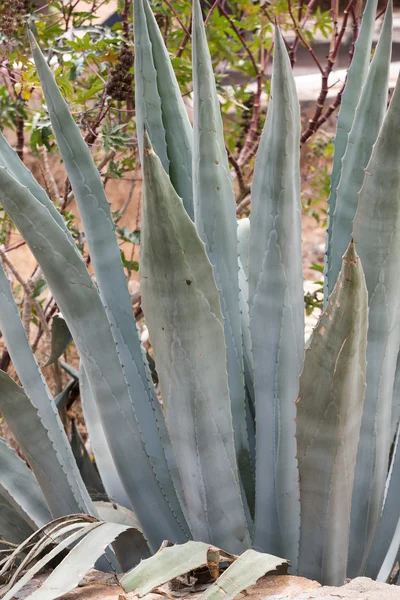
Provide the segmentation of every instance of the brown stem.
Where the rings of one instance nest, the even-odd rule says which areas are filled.
[[[240,168],[244,166],[248,160],[248,157],[255,143],[256,138],[257,138],[261,108],[262,80],[262,76],[260,72],[257,77],[257,86],[253,104],[251,119],[248,132],[242,149],[239,154],[237,161]]]
[[[44,145],[41,153],[43,168],[45,176],[45,181],[49,188],[50,194],[55,202],[60,205],[61,200],[59,190],[53,174],[50,167],[48,159],[48,150]]]
[[[300,3],[298,19],[299,23],[301,21],[301,28],[305,27],[315,5],[317,0],[310,0],[307,6],[306,11],[302,21],[301,19],[301,15],[303,6],[302,2]],[[297,58],[297,51],[300,38],[297,34],[296,37],[289,51],[289,55],[292,68],[293,68],[296,62]]]
[[[220,11],[228,21],[233,30],[237,36],[249,58],[255,72],[256,77],[259,73],[259,69],[256,63],[254,56],[249,47],[241,32],[236,26],[232,19],[225,9],[219,4],[219,9]]]
[[[189,23],[188,28],[188,32],[183,39],[182,43],[176,55],[176,58],[180,58],[182,55],[188,43],[191,38],[192,24],[192,15],[190,15]]]
[[[19,115],[16,120],[17,120],[17,126],[16,130],[17,138],[16,151],[21,161],[23,161],[24,156],[24,121],[23,117]]]
[[[245,183],[244,176],[241,168],[237,160],[233,156],[227,146],[226,148],[227,153],[228,159],[234,170],[236,174],[238,182],[240,194],[238,200],[242,200],[250,191],[250,187]]]
[[[257,140],[258,138],[259,122],[261,110],[261,96],[262,92],[263,76],[267,68],[273,48],[272,44],[267,53],[263,58],[260,71],[257,76],[257,86],[253,104],[252,113],[248,132],[243,146],[239,154],[237,161],[240,168],[244,167],[254,155],[258,146]]]
[[[288,8],[289,14],[296,32],[297,36],[309,52],[322,75],[324,75],[324,70],[321,64],[314,51],[305,38],[300,30],[292,9],[291,0],[288,0]]]
[[[215,9],[219,4],[221,0],[215,0],[214,4],[211,7],[209,11],[205,20],[205,27],[207,27],[209,21],[212,14]]]
[[[335,63],[342,39],[347,26],[348,17],[355,0],[350,0],[350,1],[343,13],[343,18],[341,27],[336,39],[335,44],[329,54],[326,67],[322,71],[321,88],[313,115],[309,121],[307,129],[301,134],[301,144],[305,143],[315,132],[317,129],[319,120],[320,120],[328,92],[328,80],[333,67]]]
[[[180,18],[177,12],[169,0],[164,0],[164,1],[172,12],[177,20],[180,26],[183,30],[187,36],[191,37],[191,35],[189,31],[184,24]]]

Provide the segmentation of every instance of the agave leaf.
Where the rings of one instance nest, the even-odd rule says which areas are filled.
[[[181,542],[187,539],[174,513],[157,480],[147,454],[123,374],[108,320],[96,288],[82,259],[47,210],[32,195],[27,189],[19,185],[5,170],[0,168],[0,197],[2,204],[25,239],[39,264],[75,341],[93,390],[103,426],[117,470],[145,533],[153,548],[157,548],[164,537]],[[132,456],[135,461],[135,469],[132,469]],[[159,515],[156,522],[153,514]]]
[[[13,390],[5,385],[1,400],[3,406],[7,405],[12,413],[12,422],[8,423],[24,451],[26,457],[36,457],[35,464],[30,463],[41,485],[41,480],[49,482],[48,477],[52,477],[52,483],[42,488],[53,517],[76,512],[87,512],[95,515],[89,495],[80,476],[66,435],[53,399],[32,352],[11,291],[10,284],[2,267],[0,265],[0,327],[10,355],[25,391],[18,392],[18,386]],[[43,443],[43,452],[48,452],[49,471],[42,472],[43,468],[37,448],[30,448],[31,443],[35,444],[35,435],[40,435]],[[23,429],[30,426],[25,416],[29,413],[37,424],[37,433],[32,428],[30,440]],[[15,412],[11,405],[11,399],[14,393],[18,396],[21,413]],[[8,378],[4,373],[1,378]],[[4,415],[7,421],[7,415],[4,410]],[[4,169],[0,169],[4,173]]]
[[[399,559],[400,537],[400,518],[397,522],[395,531],[393,536],[386,556],[383,562],[380,570],[377,576],[377,581],[381,581],[385,582],[389,580],[390,577],[393,573],[394,568]]]
[[[217,286],[221,293],[221,305],[224,323],[228,377],[235,445],[240,477],[249,507],[253,513],[254,503],[254,481],[252,471],[246,422],[241,323],[240,317],[237,255],[238,251],[236,209],[236,205],[224,141],[222,120],[210,54],[207,43],[201,8],[199,0],[193,0],[193,82],[194,104],[194,142],[193,165],[194,207],[197,231],[205,244],[209,258],[214,268],[214,275]]]
[[[356,110],[360,97],[362,88],[368,72],[378,0],[367,0],[361,23],[359,34],[354,47],[354,55],[347,74],[346,85],[342,95],[341,103],[337,118],[337,126],[334,145],[333,167],[332,165],[330,194],[328,200],[329,209],[325,264],[326,273],[330,270],[332,257],[331,239],[332,221],[330,217],[334,214],[336,206],[337,189],[340,180],[342,168],[342,160],[348,144],[348,136],[352,127]],[[325,288],[324,299],[326,305],[328,298],[328,279],[325,275],[324,284]]]
[[[336,193],[336,207],[330,219],[330,266],[327,273],[328,283],[328,294],[330,294],[336,282],[341,266],[341,259],[351,239],[353,222],[357,210],[358,198],[364,179],[364,172],[370,158],[373,146],[378,135],[387,107],[390,62],[392,46],[392,1],[387,6],[386,13],[379,40],[360,98],[355,114],[353,124],[349,134],[347,148],[343,156],[340,181]]]
[[[249,274],[249,253],[250,231],[250,218],[241,218],[237,223],[238,250],[239,260],[243,268],[247,280]]]
[[[79,371],[76,369],[71,365],[61,360],[60,361],[60,365],[66,373],[68,373],[75,381],[79,382],[80,376]]]
[[[144,155],[144,190],[141,250],[141,281],[142,303],[155,355],[167,424],[173,441],[182,481],[190,527],[194,537],[220,545],[231,551],[240,551],[250,543],[241,499],[234,445],[226,366],[226,352],[219,295],[205,248],[161,164],[146,135],[147,144]]]
[[[49,358],[44,366],[49,366],[52,364],[65,352],[72,340],[72,337],[65,321],[60,315],[55,315],[52,320],[51,337],[51,352]]]
[[[141,560],[149,557],[150,553],[149,546],[140,529],[140,526],[134,514],[126,508],[110,502],[96,502],[95,505],[100,517],[103,521],[122,524],[129,526],[129,529],[121,534],[113,545],[113,547],[123,572],[126,572],[141,562]]]
[[[20,513],[5,498],[0,495],[0,549],[6,549],[6,547],[3,543],[4,541],[15,544],[21,543],[27,537],[31,535],[34,529],[22,518]]]
[[[255,469],[255,409],[253,359],[249,317],[248,292],[248,261],[250,226],[250,220],[247,218],[243,218],[238,221],[238,227],[237,231],[238,239],[238,247],[239,255],[238,259],[239,273],[239,304],[241,319],[241,326],[243,350],[244,375],[245,379],[246,407],[247,430],[248,434],[250,451],[252,461],[253,469]]]
[[[0,166],[6,168],[20,184],[28,188],[34,197],[42,204],[46,207],[57,223],[76,247],[71,233],[67,227],[63,218],[56,208],[54,204],[50,199],[45,191],[38,183],[30,170],[26,167],[17,154],[9,144],[0,131]]]
[[[56,397],[54,401],[57,408],[59,412],[64,409],[68,401],[71,390],[77,385],[76,380],[72,379],[68,383],[65,387]]]
[[[400,148],[398,141],[400,134],[400,83],[398,80],[394,94],[367,167],[354,223],[354,238],[357,250],[363,265],[369,297],[369,323],[367,357],[367,389],[362,422],[352,503],[352,513],[349,558],[349,576],[354,577],[362,572],[373,540],[381,513],[392,439],[392,399],[400,332],[398,326],[400,287],[397,258],[400,254]]]
[[[131,503],[123,486],[117,471],[101,421],[95,398],[89,384],[87,376],[81,363],[80,378],[80,393],[84,417],[96,462],[96,465],[98,469],[107,494],[111,501],[116,502],[127,508],[131,508]]]
[[[157,73],[153,58],[152,45],[149,34],[147,20],[143,0],[138,0],[134,5],[134,24],[135,62],[134,66],[135,76],[135,89],[136,125],[141,164],[143,165],[143,136],[146,129],[167,174],[169,171],[169,160],[167,152],[167,146],[164,123],[162,118],[161,99],[157,83]]]
[[[138,597],[142,597],[149,593],[156,588],[180,576],[205,566],[212,572],[213,568],[213,563],[226,562],[231,562],[236,560],[236,556],[223,551],[206,543],[190,541],[184,544],[163,548],[149,559],[145,560],[133,570],[122,577],[121,584],[126,592],[134,591]]]
[[[169,172],[170,178],[190,217],[194,219],[193,202],[192,169],[192,156],[193,134],[187,112],[170,59],[157,23],[147,0],[137,0],[134,4],[135,17],[134,22],[135,50],[135,60],[136,124],[139,147],[142,155],[142,144],[144,127],[148,132],[156,153],[161,157],[165,170]],[[160,120],[165,131],[158,129]],[[151,136],[155,125],[156,136]],[[151,91],[156,89],[156,95],[152,96]]]
[[[367,293],[364,275],[352,241],[343,259],[343,267],[326,309],[314,330],[310,344],[306,351],[304,367],[300,381],[299,398],[297,404],[297,438],[300,481],[301,519],[299,565],[299,575],[320,581],[324,585],[342,585],[346,576],[351,500],[360,427],[365,393],[368,316]]]
[[[400,544],[400,534],[398,530],[399,514],[398,508],[400,493],[400,450],[399,445],[400,429],[398,426],[393,452],[393,456],[391,465],[386,484],[384,505],[371,552],[369,556],[365,571],[366,576],[375,579],[379,576],[379,580],[386,581],[392,573],[396,560]],[[396,553],[394,547],[397,543],[397,549]]]
[[[392,440],[395,440],[397,430],[399,426],[400,420],[400,351],[398,354],[397,361],[395,378],[393,391],[392,414],[391,437]]]
[[[301,215],[299,161],[300,135],[300,110],[290,63],[281,34],[276,27],[274,64],[271,99],[256,161],[252,191],[251,233],[249,248],[249,298],[256,409],[256,456],[263,458],[256,461],[256,510],[254,543],[256,547],[289,558],[292,568],[296,571],[299,528],[299,499],[295,433],[295,404],[304,351],[304,309],[301,240]]]
[[[81,436],[78,430],[74,419],[72,419],[71,428],[71,448],[83,480],[92,498],[105,497],[105,491],[98,472],[95,466],[91,460]]]
[[[90,512],[96,515],[94,507],[90,505],[90,500],[80,509],[66,474],[60,464],[59,454],[56,450],[52,435],[53,432],[48,430],[36,407],[21,388],[4,372],[0,370],[0,409],[4,417],[14,434],[24,454],[34,473],[53,516],[60,516],[75,513],[78,506],[78,512]]]
[[[67,593],[75,588],[83,577],[94,565],[96,561],[103,553],[105,548],[117,537],[128,528],[127,526],[110,523],[101,523],[96,527],[90,528],[85,537],[74,546],[68,555],[54,570],[40,588],[26,598],[26,600],[53,600]],[[11,589],[6,599],[9,600],[14,594]],[[33,568],[37,573],[35,564]]]
[[[6,444],[4,440],[0,439],[0,496],[9,502],[18,514],[29,526],[33,531],[36,527],[40,527],[51,520],[51,514],[41,490],[32,472],[27,466],[18,456],[14,450]]]
[[[143,349],[141,345],[133,313],[130,295],[127,286],[109,203],[105,195],[99,172],[94,163],[90,152],[59,90],[51,72],[32,35],[30,34],[33,56],[43,88],[52,125],[80,212],[101,297],[112,327],[112,333],[118,348],[118,354],[131,395],[131,399],[151,464],[157,479],[168,498],[172,508],[183,524],[184,518],[175,488],[180,486],[176,464],[167,433],[162,411],[152,385]],[[171,477],[172,471],[175,481]]]
[[[243,350],[245,383],[253,405],[254,405],[254,371],[251,336],[250,332],[249,309],[248,303],[249,297],[249,287],[248,283],[249,265],[248,257],[249,253],[250,221],[247,217],[238,222],[239,278],[239,304],[241,319],[241,327]]]
[[[278,570],[282,574],[286,572],[288,564],[286,560],[267,554],[262,553],[249,549],[240,556],[223,572],[215,583],[199,596],[199,600],[232,600],[242,591],[255,584],[262,576]]]

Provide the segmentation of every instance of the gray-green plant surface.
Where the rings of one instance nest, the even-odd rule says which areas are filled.
[[[84,412],[102,482],[109,498],[136,514],[122,524],[139,524],[132,561],[138,562],[138,549],[146,542],[153,553],[165,538],[177,544],[193,539],[239,554],[251,548],[290,559],[292,571],[332,585],[341,585],[346,577],[364,574],[388,578],[399,553],[399,509],[396,499],[400,478],[398,450],[399,387],[398,362],[399,349],[400,165],[400,83],[386,111],[393,5],[387,7],[382,33],[373,60],[369,63],[377,0],[368,0],[338,121],[327,250],[326,308],[305,350],[299,167],[300,112],[291,68],[281,33],[276,28],[271,97],[254,173],[251,220],[236,222],[234,193],[225,149],[219,105],[199,0],[193,1],[193,82],[194,124],[190,125],[171,64],[147,0],[135,0],[136,80],[136,118],[143,173],[143,213],[140,267],[142,302],[160,381],[162,405],[157,397],[137,331],[110,210],[97,169],[36,42],[31,35],[33,56],[58,144],[82,218],[96,282],[91,277],[64,222],[52,203],[0,135],[0,201],[36,257],[81,357],[80,381]],[[112,510],[102,515],[88,493],[63,430],[53,400],[31,352],[5,274],[0,271],[0,324],[23,389],[4,374],[0,374],[0,408],[17,438],[33,471],[25,483],[24,494],[9,474],[12,455],[0,466],[0,494],[9,508],[10,520],[20,517],[31,531],[47,518],[81,512],[112,521]],[[7,517],[0,517],[0,527],[9,532]]]

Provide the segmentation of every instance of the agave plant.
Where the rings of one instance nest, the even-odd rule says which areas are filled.
[[[290,64],[281,33],[276,28],[271,99],[254,170],[251,216],[237,223],[231,177],[225,149],[221,116],[199,0],[193,0],[193,76],[194,124],[190,124],[171,63],[148,0],[134,0],[136,123],[143,178],[143,213],[140,266],[142,302],[161,386],[162,406],[157,398],[137,330],[109,205],[91,154],[61,95],[43,54],[31,34],[32,52],[54,132],[80,212],[95,274],[93,281],[58,210],[6,142],[0,137],[0,200],[39,263],[79,351],[81,395],[85,418],[102,481],[108,497],[133,512],[150,550],[155,552],[165,538],[178,544],[194,538],[237,555],[250,548],[290,559],[291,571],[335,586],[360,573],[387,580],[397,559],[400,540],[398,498],[400,475],[398,444],[400,409],[398,357],[400,282],[396,272],[400,250],[400,83],[387,107],[393,5],[389,2],[374,58],[369,63],[377,0],[368,0],[340,108],[332,174],[325,278],[326,308],[305,350],[303,286],[301,258],[300,149],[300,111]],[[79,472],[53,400],[29,346],[5,274],[0,271],[0,326],[23,388],[1,372],[0,408],[35,475],[14,476],[27,469],[3,443],[0,493],[8,508],[0,514],[0,531],[9,536],[12,522],[22,523],[13,535],[17,539],[54,518],[80,512],[110,520],[110,509],[93,502]],[[138,562],[145,543],[137,543],[132,562]]]

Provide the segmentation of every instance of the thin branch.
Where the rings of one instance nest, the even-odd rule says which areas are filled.
[[[238,214],[238,215],[243,213],[246,207],[248,207],[251,201],[251,198],[249,194],[248,196],[241,201],[237,206],[236,210],[236,214]]]
[[[292,9],[291,0],[288,0],[288,10],[295,29],[297,35],[312,57],[315,63],[322,75],[324,75],[324,70],[321,64],[314,51],[305,38],[300,30]]]
[[[219,4],[219,9],[220,11],[228,21],[233,30],[236,34],[248,56],[253,67],[256,75],[259,73],[259,69],[256,63],[254,56],[242,34],[237,27],[230,16],[224,8]]]
[[[298,19],[301,24],[301,28],[303,29],[307,23],[310,16],[315,5],[318,0],[310,0],[307,6],[306,11],[302,20],[300,14],[300,7],[299,10],[299,15]],[[297,51],[300,38],[296,33],[296,37],[289,51],[289,53],[292,69],[296,63],[297,55]]]
[[[128,196],[125,202],[119,211],[117,216],[114,223],[118,223],[126,211],[129,206],[134,194],[136,183],[139,178],[140,161],[139,160],[135,149],[134,159],[135,157],[135,167]]]
[[[205,20],[205,26],[206,28],[213,12],[215,9],[219,4],[221,0],[215,0],[214,4],[211,7],[209,11]]]
[[[45,176],[45,179],[47,179],[46,184],[48,184],[49,189],[54,201],[59,205],[61,203],[61,199],[58,187],[48,161],[48,150],[44,145],[41,153],[43,168]]]
[[[164,0],[164,1],[173,13],[179,24],[185,33],[189,38],[190,40],[191,35],[190,33],[180,18],[177,12],[169,0]]]
[[[240,194],[239,195],[239,201],[243,199],[250,192],[250,188],[245,182],[242,170],[236,159],[232,155],[228,147],[226,147],[227,155],[228,155],[228,159],[234,170],[235,171],[239,187]]]
[[[191,14],[189,19],[188,32],[183,39],[182,43],[176,55],[176,58],[180,58],[182,56],[183,52],[191,38],[192,24],[192,14]]]
[[[249,128],[246,139],[240,152],[237,161],[240,168],[244,167],[254,155],[258,147],[257,138],[261,108],[261,99],[263,83],[263,76],[267,68],[273,50],[273,46],[272,44],[267,53],[263,58],[263,63],[257,77],[256,85],[257,85]]]
[[[21,285],[23,289],[26,296],[31,299],[33,305],[37,313],[38,318],[42,324],[44,331],[48,333],[49,332],[46,320],[46,318],[40,305],[36,299],[32,299],[33,285],[29,280],[28,282],[24,280],[19,272],[13,264],[8,258],[5,251],[0,248],[0,255],[4,263],[8,268],[17,280]],[[29,328],[25,323],[25,327],[29,338]]]
[[[322,114],[329,88],[328,85],[328,80],[336,60],[337,56],[347,25],[348,18],[355,0],[350,0],[350,1],[344,11],[343,16],[342,24],[334,45],[328,56],[327,66],[322,71],[321,89],[313,116],[309,121],[307,129],[301,134],[301,144],[305,143],[316,131]]]

